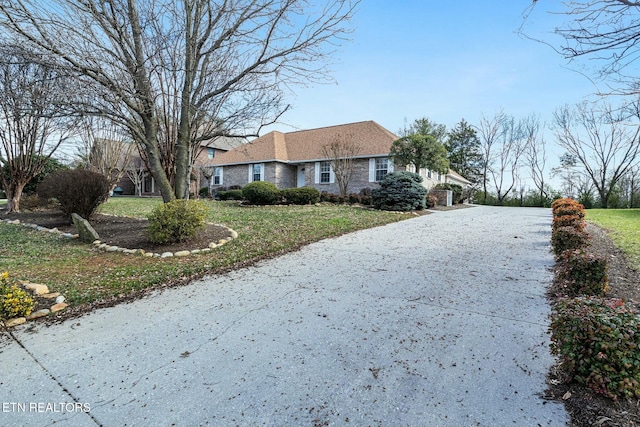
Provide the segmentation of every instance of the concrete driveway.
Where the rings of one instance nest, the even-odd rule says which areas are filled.
[[[0,344],[0,402],[0,425],[66,426],[323,425],[440,426],[476,425],[561,426],[569,421],[562,405],[544,400],[545,376],[552,361],[548,347],[548,306],[544,294],[553,260],[549,250],[551,211],[542,209],[477,207],[433,214],[312,244],[297,252],[222,276],[208,277],[198,282],[52,326],[21,326],[12,331],[19,344],[4,332]]]

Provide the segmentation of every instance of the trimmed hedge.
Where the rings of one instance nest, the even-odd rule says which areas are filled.
[[[314,204],[320,202],[320,193],[317,189],[310,187],[301,187],[299,188],[289,188],[281,190],[280,189],[280,193],[285,202],[290,204],[301,205]]]
[[[561,299],[553,308],[550,330],[551,334],[551,349],[554,354],[559,356],[562,369],[568,374],[570,379],[586,385],[596,392],[614,399],[621,397],[640,397],[640,319],[631,306],[618,299],[605,299],[593,297],[581,297],[572,299]]]
[[[571,297],[583,295],[592,296],[604,296],[608,289],[607,260],[600,256],[586,252],[582,249],[568,250],[562,253],[558,264],[557,275],[557,285],[560,287],[564,294]]]
[[[551,240],[554,252],[556,256],[560,256],[565,250],[572,250],[581,249],[587,246],[589,242],[589,236],[584,230],[578,229],[573,226],[557,227],[552,231]]]
[[[262,205],[270,205],[279,203],[282,197],[279,189],[273,183],[264,181],[256,181],[246,185],[242,190],[243,197],[251,204]]]
[[[234,190],[222,191],[217,191],[217,196],[221,201],[230,200],[244,200],[244,198],[242,190],[238,189]]]

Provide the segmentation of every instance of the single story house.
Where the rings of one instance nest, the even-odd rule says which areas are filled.
[[[392,143],[400,138],[374,121],[360,122],[285,133],[276,131],[270,132],[250,142],[241,145],[217,156],[212,160],[213,170],[210,184],[212,191],[236,186],[241,187],[253,181],[272,181],[278,188],[309,187],[335,194],[340,194],[331,162],[332,158],[327,156],[327,146],[335,143],[356,148],[350,156],[353,160],[353,173],[348,186],[348,193],[358,193],[365,188],[375,188],[385,175],[400,168],[394,166],[389,154]],[[468,185],[468,181],[453,171],[445,175],[422,169],[419,174],[424,178],[423,185],[428,188],[438,183],[453,182]],[[415,171],[409,166],[408,170]]]

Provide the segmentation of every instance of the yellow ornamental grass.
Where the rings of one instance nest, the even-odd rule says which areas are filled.
[[[31,313],[35,305],[34,300],[23,290],[14,284],[10,284],[8,272],[4,272],[0,274],[0,318],[5,319],[27,316]]]

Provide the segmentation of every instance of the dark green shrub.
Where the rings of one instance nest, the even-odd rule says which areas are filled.
[[[608,289],[607,264],[606,258],[593,254],[588,253],[581,249],[576,250],[568,250],[562,253],[558,264],[557,277],[557,286],[559,286],[565,295],[572,297],[581,295],[592,296],[604,296]]]
[[[375,208],[385,210],[404,211],[425,209],[425,197],[428,192],[426,188],[421,185],[422,179],[420,175],[410,172],[401,171],[387,174],[380,182],[380,188],[374,189],[372,193],[373,204]]]
[[[209,196],[209,187],[203,187],[199,190],[199,194],[200,198],[208,198]]]
[[[45,199],[55,198],[59,203],[60,208],[65,215],[70,219],[73,212],[86,219],[90,219],[99,205],[105,202],[108,198],[111,187],[109,181],[104,175],[91,171],[83,169],[76,169],[74,170],[62,170],[49,175],[42,181],[38,187],[37,193],[39,198]]]
[[[262,181],[256,181],[246,185],[242,190],[243,196],[249,203],[259,205],[269,205],[278,203],[281,199],[280,192],[274,183]]]
[[[448,190],[452,191],[452,203],[455,204],[461,203],[463,200],[463,189],[461,185],[450,183],[440,183],[435,185],[432,189],[435,190]]]
[[[226,200],[242,200],[244,199],[242,190],[236,189],[237,190],[219,191],[217,193],[218,199],[223,201]]]
[[[589,235],[583,230],[577,229],[571,226],[569,227],[561,227],[555,228],[552,232],[551,241],[554,253],[558,256],[567,250],[572,250],[581,249],[587,246],[589,241]]]
[[[561,299],[553,308],[550,330],[552,334],[551,352],[559,356],[562,369],[573,379],[588,386],[596,392],[612,398],[623,397],[640,397],[640,319],[629,305],[618,299],[606,299],[591,297],[583,297],[572,299]]]
[[[361,196],[358,194],[354,193],[350,193],[347,197],[348,203],[353,204],[360,204],[362,200]]]
[[[281,190],[281,194],[287,204],[288,203],[298,205],[314,204],[320,202],[320,193],[317,189],[310,187],[302,187],[298,188],[289,188]]]
[[[180,242],[193,238],[197,232],[205,228],[205,220],[207,209],[205,205],[201,202],[196,200],[175,200],[157,206],[148,217],[149,223],[148,231],[151,241],[157,244]]]
[[[345,199],[339,195],[322,191],[320,201],[331,203],[340,204],[345,202]]]

